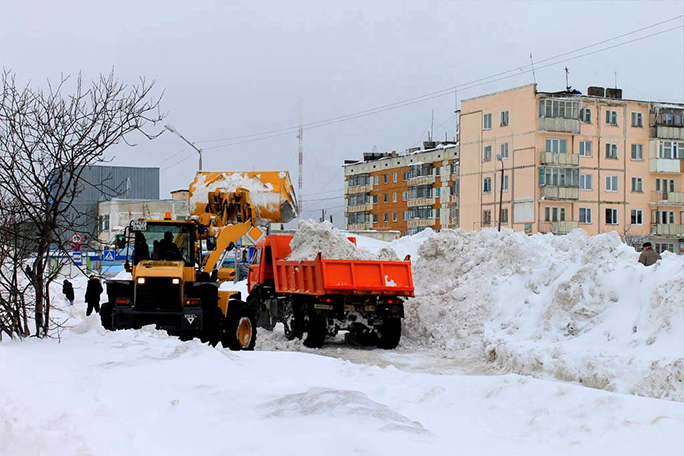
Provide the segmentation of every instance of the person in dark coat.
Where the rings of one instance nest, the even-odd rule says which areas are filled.
[[[652,249],[652,242],[645,242],[642,247],[642,251],[639,257],[638,262],[646,266],[650,266],[656,263],[662,257],[657,252]]]
[[[75,298],[73,286],[70,281],[69,281],[65,279],[63,282],[63,288],[62,290],[65,296],[71,305],[73,306],[74,302],[74,298]]]
[[[178,247],[173,240],[173,234],[168,231],[164,233],[164,238],[160,241],[159,245],[159,249],[160,259],[170,261],[174,261],[181,260],[182,258],[180,251]]]
[[[145,238],[144,234],[140,232],[135,232],[135,239],[133,257],[133,264],[136,265],[140,262],[146,260],[150,260],[149,251],[149,247]]]
[[[95,275],[91,275],[87,285],[85,296],[85,301],[87,302],[88,308],[87,306],[86,316],[90,315],[94,309],[97,314],[100,310],[99,302],[101,293],[103,292],[103,288],[99,279]]]

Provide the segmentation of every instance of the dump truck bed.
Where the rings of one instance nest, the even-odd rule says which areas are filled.
[[[289,244],[293,236],[274,235],[272,241],[274,283],[276,291],[280,293],[291,293],[313,295],[342,294],[364,294],[406,296],[413,296],[414,290],[410,260],[397,261],[323,259],[320,254],[312,261],[289,261],[285,259],[291,252]]]

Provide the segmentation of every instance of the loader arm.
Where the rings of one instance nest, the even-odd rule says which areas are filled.
[[[245,222],[223,227],[224,228],[219,229],[219,233],[216,239],[216,247],[211,254],[207,256],[203,265],[203,271],[212,271],[224,253],[231,243],[235,244],[239,239],[250,231],[254,226],[251,221]]]

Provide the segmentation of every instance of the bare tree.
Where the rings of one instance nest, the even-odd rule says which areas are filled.
[[[33,262],[31,283],[34,294],[35,335],[42,338],[48,334],[50,323],[49,286],[57,274],[47,268],[51,250],[68,251],[66,233],[74,231],[73,208],[78,214],[83,208],[74,208],[74,200],[82,190],[81,176],[86,166],[104,162],[104,152],[111,146],[123,141],[131,145],[127,139],[133,132],[139,132],[149,139],[155,139],[160,133],[152,134],[146,131],[146,127],[163,119],[159,109],[160,98],[152,96],[154,84],[141,80],[138,85],[127,85],[116,79],[113,73],[102,75],[85,89],[80,73],[73,81],[68,77],[62,77],[56,87],[49,83],[46,91],[28,86],[18,87],[14,75],[7,71],[2,74],[0,101],[0,194],[4,199],[13,201],[19,218],[30,230],[15,234],[32,245]],[[73,88],[71,93],[65,93],[71,83]]]

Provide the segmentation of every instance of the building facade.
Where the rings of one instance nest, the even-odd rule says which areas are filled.
[[[364,154],[364,161],[348,163],[344,166],[345,180],[345,227],[350,230],[375,230],[384,231],[395,230],[405,234],[414,234],[428,227],[435,229],[458,227],[459,221],[458,177],[458,146],[453,143],[425,143],[426,149],[411,149],[405,154],[399,155],[394,152],[379,154],[372,153]]]
[[[682,161],[684,157],[684,105],[623,99],[621,90],[590,87],[586,96],[572,90],[554,93],[538,92],[534,84],[462,101],[460,117],[460,226],[470,231],[500,225],[519,231],[563,234],[580,227],[591,235],[614,230],[623,236],[650,237],[658,250],[684,251],[684,186]]]

